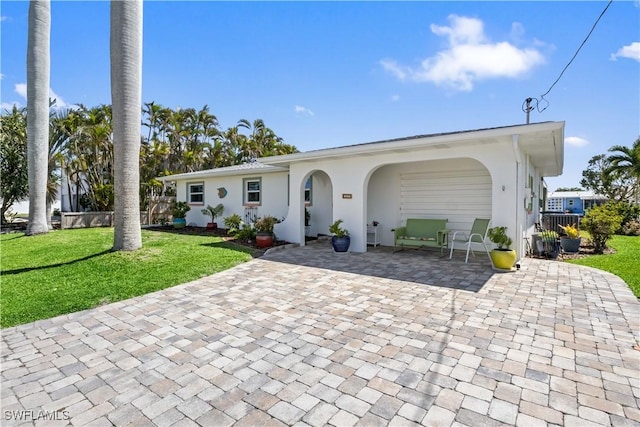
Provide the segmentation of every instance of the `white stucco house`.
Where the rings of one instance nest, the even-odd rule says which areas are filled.
[[[520,258],[524,253],[524,237],[533,233],[543,202],[544,178],[562,174],[564,158],[564,122],[545,122],[485,129],[416,136],[263,158],[254,163],[163,177],[158,179],[176,182],[177,199],[189,202],[192,206],[186,221],[204,227],[208,218],[200,213],[200,207],[221,203],[225,205],[224,217],[232,214],[264,216],[268,214],[285,219],[275,229],[278,238],[303,245],[305,241],[304,207],[311,212],[311,234],[328,234],[329,225],[336,219],[342,219],[351,236],[350,251],[363,252],[367,250],[367,225],[377,220],[382,245],[393,245],[393,229],[409,218],[447,218],[450,230],[469,230],[474,218],[491,218],[491,226],[505,225]]]

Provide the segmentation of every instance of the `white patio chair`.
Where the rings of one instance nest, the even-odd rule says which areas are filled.
[[[470,232],[458,231],[454,232],[452,237],[450,253],[450,259],[451,259],[454,251],[455,243],[464,243],[466,246],[466,254],[465,263],[468,263],[469,251],[475,256],[471,247],[472,243],[482,244],[488,256],[490,254],[485,242],[489,228],[490,219],[486,219],[476,218],[474,221]]]

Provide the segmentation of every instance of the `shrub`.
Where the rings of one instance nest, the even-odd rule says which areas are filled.
[[[246,241],[251,241],[255,239],[256,235],[256,231],[251,224],[242,223],[240,228],[234,233],[234,237],[239,240]]]
[[[640,206],[626,201],[609,202],[608,204],[612,207],[611,208],[614,212],[621,217],[621,228],[615,232],[619,231],[624,234],[623,230],[625,226],[633,221],[637,221],[640,220]]]
[[[233,234],[237,233],[240,229],[240,226],[242,222],[242,218],[236,213],[234,213],[224,219],[224,225],[227,230],[228,234]]]
[[[636,220],[632,220],[623,225],[621,229],[622,234],[629,236],[640,236],[640,221]]]
[[[623,219],[612,202],[603,205],[591,208],[582,219],[581,224],[581,228],[590,233],[593,244],[595,253],[599,254],[603,254],[607,242],[620,227]]]

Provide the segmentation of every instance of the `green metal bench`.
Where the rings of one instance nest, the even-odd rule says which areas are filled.
[[[446,227],[448,219],[407,219],[405,226],[394,229],[394,251],[401,250],[407,247],[416,248],[427,247],[440,248],[442,256],[444,251],[448,246],[448,235],[449,231]]]

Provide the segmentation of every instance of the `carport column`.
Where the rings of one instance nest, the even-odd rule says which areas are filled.
[[[330,177],[334,185],[333,190],[333,221],[340,219],[344,220],[342,226],[350,232],[351,240],[349,251],[354,252],[366,252],[366,220],[365,216],[366,196],[365,180],[366,174],[364,165],[359,164],[352,159],[342,159],[333,162],[330,173]]]
[[[515,190],[516,194],[515,197],[516,201],[515,210],[515,226],[513,234],[514,236],[514,245],[513,247],[516,251],[519,261],[522,257],[524,244],[523,236],[524,228],[524,215],[525,211],[524,204],[524,183],[526,178],[524,175],[524,168],[522,162],[522,155],[519,144],[519,135],[512,135],[512,144],[516,163]]]

